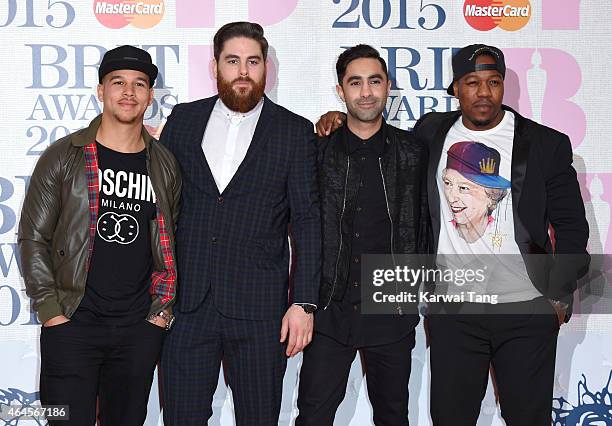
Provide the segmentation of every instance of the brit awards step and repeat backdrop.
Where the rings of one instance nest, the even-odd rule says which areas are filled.
[[[391,124],[408,129],[427,111],[448,111],[457,108],[455,100],[446,94],[452,53],[464,45],[480,42],[497,45],[505,52],[507,66],[505,103],[537,121],[569,134],[591,229],[589,245],[591,253],[612,253],[612,234],[609,230],[612,195],[612,123],[608,106],[612,93],[609,79],[612,54],[611,2],[607,0],[155,0],[0,0],[1,113],[0,156],[0,399],[0,404],[34,404],[38,397],[38,339],[40,327],[25,294],[16,245],[16,234],[22,201],[33,167],[44,149],[59,138],[86,125],[102,108],[95,96],[98,63],[106,50],[122,44],[134,44],[150,52],[161,73],[155,85],[155,100],[144,118],[151,130],[160,129],[175,104],[214,94],[217,86],[211,77],[212,39],[216,29],[228,21],[243,20],[262,23],[271,46],[267,93],[273,100],[314,121],[325,111],[343,109],[335,90],[335,60],[343,48],[362,42],[376,46],[388,63],[393,88],[384,115]],[[604,276],[597,290],[602,314],[578,314],[560,330],[553,407],[556,425],[611,425],[612,319],[610,312],[610,286]],[[416,425],[428,425],[428,358],[423,331],[419,327],[410,386],[410,422]],[[371,425],[371,412],[360,362],[357,358],[351,371],[347,395],[336,416],[336,425]],[[298,375],[301,361],[300,355],[288,362],[280,423],[289,426],[295,417]],[[231,394],[220,373],[211,425],[233,425]],[[483,403],[479,425],[503,425],[491,384]],[[146,425],[161,425],[158,391],[154,385]],[[14,419],[4,424],[19,425],[39,423]]]

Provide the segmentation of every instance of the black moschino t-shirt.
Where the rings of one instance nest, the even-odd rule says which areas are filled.
[[[76,321],[122,325],[135,323],[146,318],[151,302],[149,291],[152,262],[150,234],[150,221],[156,218],[156,198],[147,171],[145,150],[138,153],[122,153],[114,151],[97,143],[99,176],[99,206],[94,245],[84,297],[73,317]]]

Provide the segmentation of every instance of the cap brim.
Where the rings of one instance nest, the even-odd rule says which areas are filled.
[[[497,175],[488,175],[474,174],[462,173],[463,176],[469,180],[477,184],[488,188],[501,189],[509,189],[511,186],[511,182],[501,176]]]
[[[100,81],[106,75],[111,72],[125,69],[139,71],[144,73],[148,76],[150,80],[149,82],[152,87],[158,74],[158,69],[155,65],[140,61],[127,59],[123,58],[124,59],[110,61],[103,65],[105,67],[100,69]]]
[[[447,89],[447,94],[452,95],[450,96],[455,96],[454,93],[453,84],[454,86],[454,82],[455,81],[451,82]]]

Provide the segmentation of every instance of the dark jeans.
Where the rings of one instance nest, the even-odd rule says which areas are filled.
[[[69,421],[51,421],[49,425],[69,426],[73,425],[78,426],[93,425],[96,417],[96,399],[99,398],[99,418],[102,426],[141,426],[145,421],[147,410],[147,404],[155,368],[160,352],[165,333],[163,329],[143,319],[140,323],[128,326],[93,325],[72,321],[52,327],[42,327],[40,339],[41,352],[40,392],[42,405],[69,405]]]
[[[411,353],[415,343],[415,335],[414,331],[407,336],[396,342],[374,346],[356,348],[348,345],[344,345],[329,337],[316,333],[310,345],[304,350],[303,363],[301,368],[298,401],[299,415],[295,422],[296,426],[332,426],[338,406],[344,398],[351,365],[358,349],[362,352],[364,359],[364,367],[367,383],[368,395],[373,408],[373,421],[378,426],[399,426],[408,425],[408,384],[411,368]]]
[[[508,426],[550,426],[551,419],[556,346],[559,327],[557,317],[551,304],[545,298],[538,298],[531,301],[517,303],[513,309],[508,309],[509,304],[492,305],[488,314],[441,314],[428,316],[431,375],[431,414],[434,426],[475,426],[479,416],[481,402],[486,391],[490,366],[492,366],[498,390],[502,416]],[[509,310],[523,312],[519,314],[508,314]]]

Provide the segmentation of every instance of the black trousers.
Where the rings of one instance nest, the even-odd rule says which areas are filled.
[[[42,327],[40,339],[41,353],[40,394],[42,405],[69,405],[69,421],[50,421],[49,425],[70,426],[94,425],[96,417],[96,401],[99,397],[99,418],[102,426],[141,426],[146,419],[147,405],[155,367],[159,356],[165,333],[163,329],[143,319],[138,324],[127,326],[93,325],[72,321],[52,327]]]
[[[202,426],[212,415],[212,401],[218,381],[221,361],[223,360],[227,381],[233,396],[236,426],[268,426],[277,425],[282,400],[282,384],[286,366],[285,345],[280,343],[281,319],[256,321],[229,318],[220,314],[212,303],[212,298],[208,296],[195,311],[186,313],[175,311],[176,323],[168,335],[162,354],[161,375],[164,403],[163,414],[165,426]]]
[[[296,426],[329,426],[333,425],[335,415],[338,407],[344,398],[351,365],[358,349],[362,353],[364,360],[364,367],[367,383],[368,395],[373,408],[374,423],[378,426],[388,425],[397,426],[408,425],[408,384],[411,368],[411,353],[415,343],[415,331],[395,343],[357,348],[343,344],[325,335],[316,333],[311,343],[304,351],[300,377],[298,401],[299,415],[295,422]]]
[[[553,308],[547,300],[542,297],[526,302],[521,302],[521,314],[495,313],[508,308],[498,305],[488,314],[428,315],[430,346],[431,389],[431,417],[435,426],[475,426],[479,416],[481,403],[487,388],[489,367],[492,366],[497,386],[502,416],[508,426],[551,426],[551,419],[554,375],[557,339],[559,329],[557,317]]]

